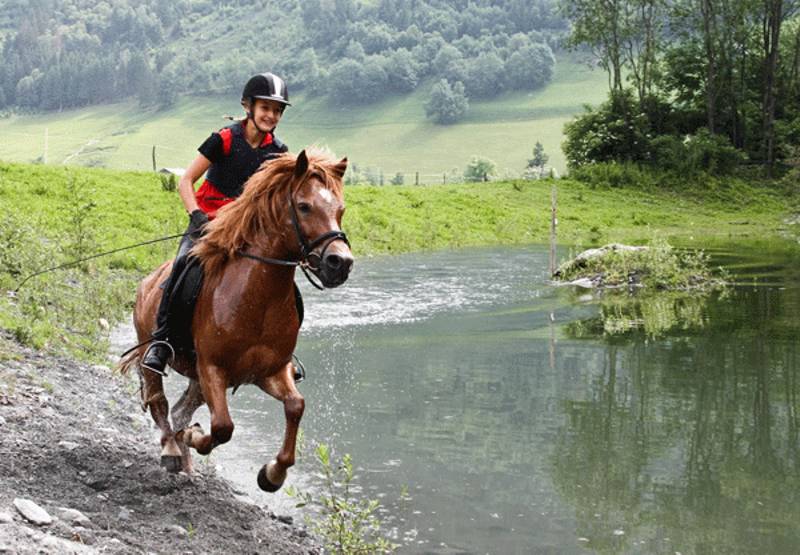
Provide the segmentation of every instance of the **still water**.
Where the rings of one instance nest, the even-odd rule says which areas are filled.
[[[730,266],[737,284],[726,293],[706,296],[666,295],[631,304],[546,284],[547,251],[540,247],[430,253],[358,260],[351,280],[339,289],[319,293],[301,283],[306,299],[306,320],[297,352],[308,368],[308,379],[299,386],[307,401],[303,422],[306,450],[286,482],[308,492],[318,487],[311,447],[320,441],[354,457],[361,494],[382,501],[385,526],[405,553],[800,553],[800,360],[798,353],[800,302],[800,263],[791,255],[715,253],[715,261]],[[283,430],[282,406],[253,387],[243,387],[231,399],[236,430],[232,441],[216,450],[208,462],[258,501],[278,513],[293,513],[294,501],[283,493],[263,494],[254,483],[258,468],[277,453]],[[170,389],[177,392],[183,378],[170,377]]]

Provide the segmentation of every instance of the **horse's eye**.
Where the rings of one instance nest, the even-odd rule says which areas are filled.
[[[305,202],[301,202],[298,206],[299,211],[304,214],[307,214],[311,212],[311,206],[310,204]]]

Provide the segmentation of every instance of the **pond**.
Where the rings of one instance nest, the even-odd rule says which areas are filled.
[[[306,297],[306,320],[297,352],[308,368],[308,379],[299,386],[306,399],[304,453],[286,483],[313,493],[319,486],[311,448],[320,441],[354,458],[360,495],[381,500],[383,523],[406,553],[800,553],[800,359],[798,355],[800,300],[800,264],[796,254],[715,250],[712,258],[730,268],[737,283],[726,292],[707,295],[665,295],[624,303],[546,284],[547,249],[536,247],[452,251],[358,260],[351,280],[339,289],[319,293],[299,282]],[[258,468],[277,453],[283,430],[282,406],[253,387],[243,387],[231,399],[236,430],[232,441],[216,450],[208,462],[260,503],[279,513],[297,514],[286,492],[263,494],[254,483]],[[177,392],[184,378],[171,376],[170,389]]]

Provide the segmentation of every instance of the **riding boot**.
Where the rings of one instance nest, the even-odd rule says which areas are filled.
[[[167,341],[154,341],[148,348],[142,360],[141,365],[143,368],[164,376],[166,375],[165,369],[169,359],[174,357],[174,351]]]

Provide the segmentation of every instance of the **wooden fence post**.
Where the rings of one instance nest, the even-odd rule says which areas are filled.
[[[156,147],[154,144],[152,147],[152,167],[154,172],[156,172],[157,165],[156,164]]]
[[[550,238],[549,265],[549,272],[551,279],[556,271],[556,243],[557,233],[556,229],[557,225],[557,193],[556,186],[553,184],[551,191],[551,215]]]
[[[415,172],[415,185],[419,185],[419,171]]]

